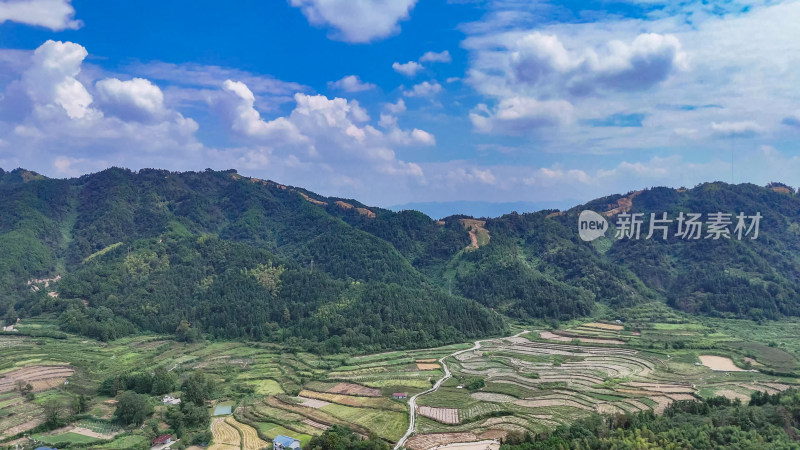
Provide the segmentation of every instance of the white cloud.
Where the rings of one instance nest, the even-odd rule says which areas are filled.
[[[212,65],[205,65],[193,63],[176,64],[161,62],[150,62],[152,63],[137,64],[127,68],[132,72],[142,77],[155,80],[164,81],[174,84],[217,89],[225,80],[234,79],[246,83],[249,89],[257,95],[273,95],[280,96],[287,95],[291,96],[296,92],[308,91],[308,87],[298,83],[279,80],[271,76],[255,74],[238,69]]]
[[[337,81],[328,83],[328,88],[341,90],[349,93],[360,92],[373,89],[377,86],[375,84],[362,82],[357,75],[348,75]]]
[[[765,131],[763,127],[756,123],[751,121],[739,121],[737,122],[712,122],[711,129],[714,135],[722,137],[751,137],[762,133]]]
[[[452,60],[451,56],[448,50],[443,51],[438,53],[430,51],[425,53],[419,60],[420,63],[426,62],[430,62],[434,63],[438,62],[445,63],[450,63]]]
[[[432,82],[424,81],[424,82],[414,85],[411,90],[404,91],[404,95],[408,97],[428,97],[437,94],[442,91],[442,86],[438,82],[434,81]]]
[[[410,61],[403,64],[396,62],[393,63],[392,68],[397,72],[407,76],[412,77],[416,75],[419,71],[423,69],[422,65],[414,61]]]
[[[401,97],[396,103],[384,103],[384,109],[390,113],[394,114],[398,114],[402,113],[406,111],[406,106],[404,101]]]
[[[558,90],[565,90],[574,95],[584,95],[606,90],[639,90],[649,88],[663,81],[676,70],[686,66],[686,57],[676,36],[651,33],[638,35],[630,45],[620,40],[612,40],[599,49],[587,48],[578,53],[573,53],[567,50],[557,36],[533,32],[518,40],[510,54],[510,72],[508,76],[511,83],[533,86],[551,84]]]
[[[435,136],[423,130],[415,128],[412,130],[402,130],[397,127],[396,118],[393,122],[391,119],[385,120],[385,116],[383,114],[381,117],[382,126],[390,128],[387,135],[391,142],[398,145],[411,146],[432,146],[436,145]]]
[[[321,173],[336,173],[337,184],[347,179],[346,186],[355,187],[353,175],[358,176],[368,172],[397,176],[422,177],[423,173],[418,165],[400,160],[392,149],[391,145],[435,145],[434,136],[420,129],[404,130],[397,127],[396,118],[383,114],[380,123],[389,127],[385,133],[369,124],[370,118],[365,109],[355,100],[297,93],[295,97],[295,107],[289,115],[266,121],[254,107],[254,97],[245,84],[228,80],[223,87],[228,101],[218,104],[221,113],[228,118],[234,131],[244,138],[256,139],[263,149],[257,153],[247,152],[249,165],[254,167],[261,163],[273,168],[281,167],[285,170],[316,170]],[[325,178],[332,182],[333,174]]]
[[[218,105],[234,131],[244,136],[269,138],[291,143],[304,142],[305,138],[290,121],[284,118],[279,118],[269,122],[262,120],[260,113],[254,108],[255,96],[245,83],[231,80],[226,80],[223,85],[223,90],[230,95],[219,101]]]
[[[0,0],[0,24],[7,21],[11,21],[29,25],[45,27],[55,31],[80,28],[83,23],[79,20],[74,20],[75,11],[70,0]]]
[[[81,72],[81,64],[88,53],[84,47],[74,43],[48,40],[33,52],[32,65],[23,75],[22,81],[28,95],[37,106],[40,113],[51,112],[62,109],[71,119],[79,119],[96,115],[97,111],[91,108],[92,98],[82,83],[75,78]]]
[[[501,100],[495,109],[490,111],[486,105],[481,105],[469,115],[475,131],[483,133],[501,133],[518,135],[531,132],[543,127],[549,127],[562,125],[570,123],[573,119],[574,112],[571,104],[563,100],[541,101],[528,97],[513,97]]]
[[[335,30],[328,36],[334,39],[356,43],[364,43],[385,38],[398,33],[400,29],[398,22],[407,19],[417,0],[290,0],[291,6],[299,8],[311,24],[319,26],[331,26]]]
[[[24,149],[22,160],[39,164],[46,162],[60,174],[73,174],[102,168],[100,162],[111,161],[118,165],[137,165],[146,159],[148,167],[173,165],[180,160],[184,162],[203,147],[194,137],[199,125],[195,121],[165,107],[160,89],[146,80],[102,79],[96,83],[97,103],[90,90],[92,86],[91,74],[82,74],[82,64],[87,55],[86,49],[79,44],[49,40],[33,51],[28,63],[16,79],[5,86],[5,91],[0,99],[0,112],[10,109],[15,115],[0,114],[0,126],[9,148]]]
[[[137,77],[127,81],[122,81],[116,78],[109,78],[98,81],[95,86],[97,91],[97,102],[103,111],[125,120],[144,121],[163,119],[167,112],[164,103],[164,96],[160,88],[148,80]]]

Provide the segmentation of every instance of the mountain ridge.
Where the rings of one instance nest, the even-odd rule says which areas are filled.
[[[625,309],[656,301],[690,313],[759,319],[800,315],[800,200],[791,187],[777,183],[764,188],[749,184],[704,183],[690,189],[654,188],[603,197],[563,211],[548,210],[522,214],[512,213],[476,222],[471,216],[455,215],[437,221],[417,211],[393,211],[364,204],[354,199],[322,196],[306,189],[239,175],[235,170],[187,172],[114,168],[75,178],[54,180],[23,169],[0,171],[0,208],[7,212],[0,220],[0,250],[5,255],[0,268],[0,311],[7,323],[19,315],[58,314],[62,329],[104,339],[145,331],[180,334],[183,339],[210,337],[275,341],[306,350],[335,352],[344,349],[374,350],[450,343],[504,332],[507,319],[561,321],[591,314],[601,302],[624,319]],[[584,208],[606,213],[612,225],[620,212],[643,213],[646,227],[650,212],[727,211],[763,211],[762,236],[751,242],[616,240],[608,236],[588,244],[577,236],[577,216]],[[27,280],[64,276],[52,289],[31,290]]]

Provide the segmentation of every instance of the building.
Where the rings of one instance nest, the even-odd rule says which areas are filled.
[[[153,446],[170,444],[172,442],[171,435],[166,434],[168,435],[162,435],[156,438],[151,442]]]
[[[166,405],[176,405],[181,403],[181,401],[179,398],[175,398],[171,396],[167,395],[165,395],[162,400],[162,403]]]
[[[407,398],[407,394],[405,393],[393,393],[392,396],[395,399],[405,399]]]
[[[300,450],[301,448],[299,440],[287,436],[279,435],[273,440],[273,450]]]

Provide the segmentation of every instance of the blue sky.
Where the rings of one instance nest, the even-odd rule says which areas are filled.
[[[81,0],[0,0],[0,168],[26,167],[54,177],[69,177],[114,166],[191,170],[236,168],[242,174],[309,188],[322,194],[355,198],[379,206],[426,202],[570,202],[657,185],[688,186],[710,180],[798,183],[800,119],[800,1],[627,1],[561,2],[505,0],[244,0],[228,4],[199,0],[104,2]]]

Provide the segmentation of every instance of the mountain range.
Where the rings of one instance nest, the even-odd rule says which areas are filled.
[[[106,340],[142,332],[173,333],[180,339],[215,338],[271,341],[300,350],[327,352],[432,346],[503,333],[510,321],[563,321],[592,314],[601,308],[624,320],[626,309],[657,302],[687,313],[764,320],[800,315],[800,198],[793,188],[776,182],[765,187],[748,184],[704,183],[690,189],[652,188],[600,198],[564,211],[554,209],[483,219],[454,214],[437,221],[415,210],[394,211],[365,205],[353,199],[324,197],[299,187],[239,175],[236,171],[178,172],[114,168],[72,179],[52,179],[27,170],[0,171],[0,312],[8,324],[20,317],[47,315],[57,317],[60,329]],[[731,213],[733,232],[737,214],[760,215],[758,237],[709,239],[707,222],[700,239],[684,239],[671,232],[667,238],[645,239],[652,214],[669,216],[673,229],[680,214],[701,213],[705,219],[715,212]],[[604,237],[585,243],[578,234],[578,215],[587,208],[607,218],[610,228]],[[617,239],[625,219],[641,212],[643,237]]]

